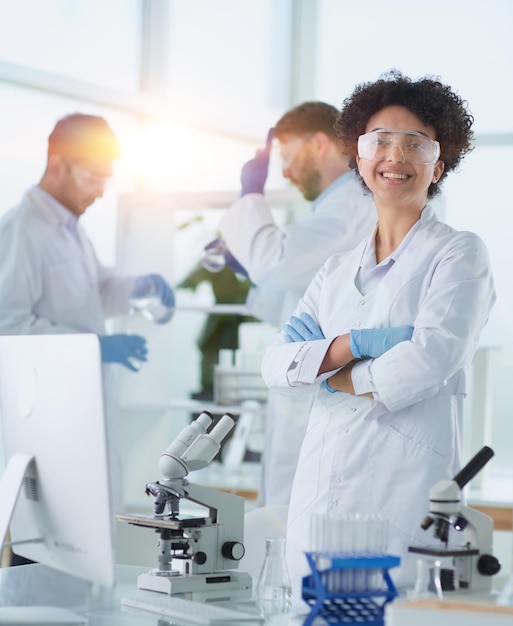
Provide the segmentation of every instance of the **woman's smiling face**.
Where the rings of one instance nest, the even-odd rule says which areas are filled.
[[[384,156],[376,160],[368,160],[359,156],[356,159],[359,171],[366,184],[372,192],[377,206],[396,206],[411,205],[422,210],[427,201],[427,191],[431,183],[437,181],[443,172],[444,164],[439,160],[432,164],[417,164],[407,161],[408,157],[399,145],[392,144]],[[436,137],[434,128],[423,124],[418,117],[406,108],[399,106],[389,106],[379,111],[369,118],[366,128],[366,133],[377,130],[390,129],[401,131],[415,131],[435,141]]]

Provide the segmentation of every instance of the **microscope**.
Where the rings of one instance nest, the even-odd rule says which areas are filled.
[[[494,455],[493,450],[485,445],[452,480],[441,480],[432,487],[429,494],[430,504],[429,512],[420,527],[425,530],[433,526],[435,536],[442,544],[431,547],[417,546],[409,546],[409,552],[444,559],[448,557],[452,562],[452,567],[443,569],[441,580],[437,582],[445,591],[468,590],[475,592],[489,592],[491,588],[491,577],[499,571],[501,566],[500,561],[492,555],[493,531],[493,521],[491,517],[474,509],[469,508],[461,503],[461,490],[484,466]],[[453,543],[453,533],[461,533],[462,539]]]
[[[218,453],[222,441],[236,423],[230,414],[224,414],[212,428],[213,416],[205,410],[189,425],[184,428],[177,437],[161,455],[159,464],[160,480],[146,484],[146,494],[154,497],[153,515],[118,515],[117,519],[134,525],[153,528],[159,534],[158,551],[158,567],[138,576],[138,588],[174,595],[187,592],[223,590],[251,590],[252,580],[249,574],[236,571],[245,551],[243,543],[244,525],[244,498],[215,489],[190,483],[187,479],[188,472],[205,468]],[[183,498],[207,508],[206,514],[201,517],[180,517],[180,502]]]

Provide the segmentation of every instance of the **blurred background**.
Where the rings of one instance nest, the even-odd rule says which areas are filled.
[[[48,135],[59,118],[74,112],[103,115],[121,140],[123,154],[118,163],[114,186],[88,210],[83,222],[102,262],[132,273],[161,272],[177,289],[177,311],[172,323],[160,327],[138,318],[112,321],[115,330],[139,332],[148,338],[150,360],[137,375],[120,372],[125,464],[125,504],[128,509],[147,506],[144,483],[156,479],[160,453],[201,405],[203,387],[200,337],[220,301],[210,279],[194,275],[206,244],[216,236],[216,225],[223,212],[238,196],[240,168],[264,142],[268,129],[288,108],[305,100],[323,100],[339,107],[357,83],[374,79],[394,67],[413,77],[437,75],[466,99],[475,118],[475,149],[464,161],[460,172],[448,178],[439,206],[445,220],[455,228],[476,231],[488,245],[497,284],[498,301],[475,358],[466,417],[465,460],[485,443],[494,448],[497,457],[473,482],[487,499],[513,501],[512,406],[508,388],[513,377],[513,291],[510,274],[513,263],[513,199],[508,185],[513,164],[513,4],[508,0],[432,0],[428,3],[405,0],[243,0],[0,0],[0,215],[19,202],[26,188],[38,181],[44,170]],[[279,221],[286,222],[305,209],[304,202],[281,176],[279,159],[272,160],[267,194]],[[258,463],[244,463],[218,480],[253,495],[258,485]],[[264,325],[241,319],[246,349],[259,351],[272,334]],[[258,459],[263,401],[249,409],[253,417],[248,446]],[[244,285],[235,285],[233,304],[240,303]]]

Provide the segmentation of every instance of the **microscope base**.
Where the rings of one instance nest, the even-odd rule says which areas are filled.
[[[234,570],[225,570],[225,571],[203,574],[167,576],[160,576],[148,573],[142,574],[138,576],[137,584],[139,589],[143,589],[165,593],[172,595],[182,593],[201,591],[233,590],[252,589],[252,577],[247,573]]]

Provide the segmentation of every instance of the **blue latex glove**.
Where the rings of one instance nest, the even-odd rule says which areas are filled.
[[[143,361],[147,361],[147,353],[146,340],[143,336],[124,334],[115,334],[113,335],[99,336],[101,351],[102,361],[107,362],[118,363],[137,373],[138,369],[132,362],[132,360]]]
[[[271,128],[268,133],[265,147],[257,151],[255,157],[244,164],[241,173],[241,196],[251,193],[256,193],[263,194],[268,172],[272,140],[274,136],[274,128]]]
[[[142,298],[157,295],[165,306],[173,309],[175,305],[175,300],[174,291],[165,279],[160,274],[150,274],[148,275],[140,276],[136,278],[132,294],[132,298]]]
[[[284,327],[284,339],[286,343],[302,341],[313,341],[322,339],[326,339],[319,326],[311,316],[304,311],[299,318],[292,315]]]
[[[410,340],[414,329],[410,326],[398,326],[400,327],[350,330],[350,350],[355,358],[369,357],[376,358],[382,355],[397,344],[401,342]]]

